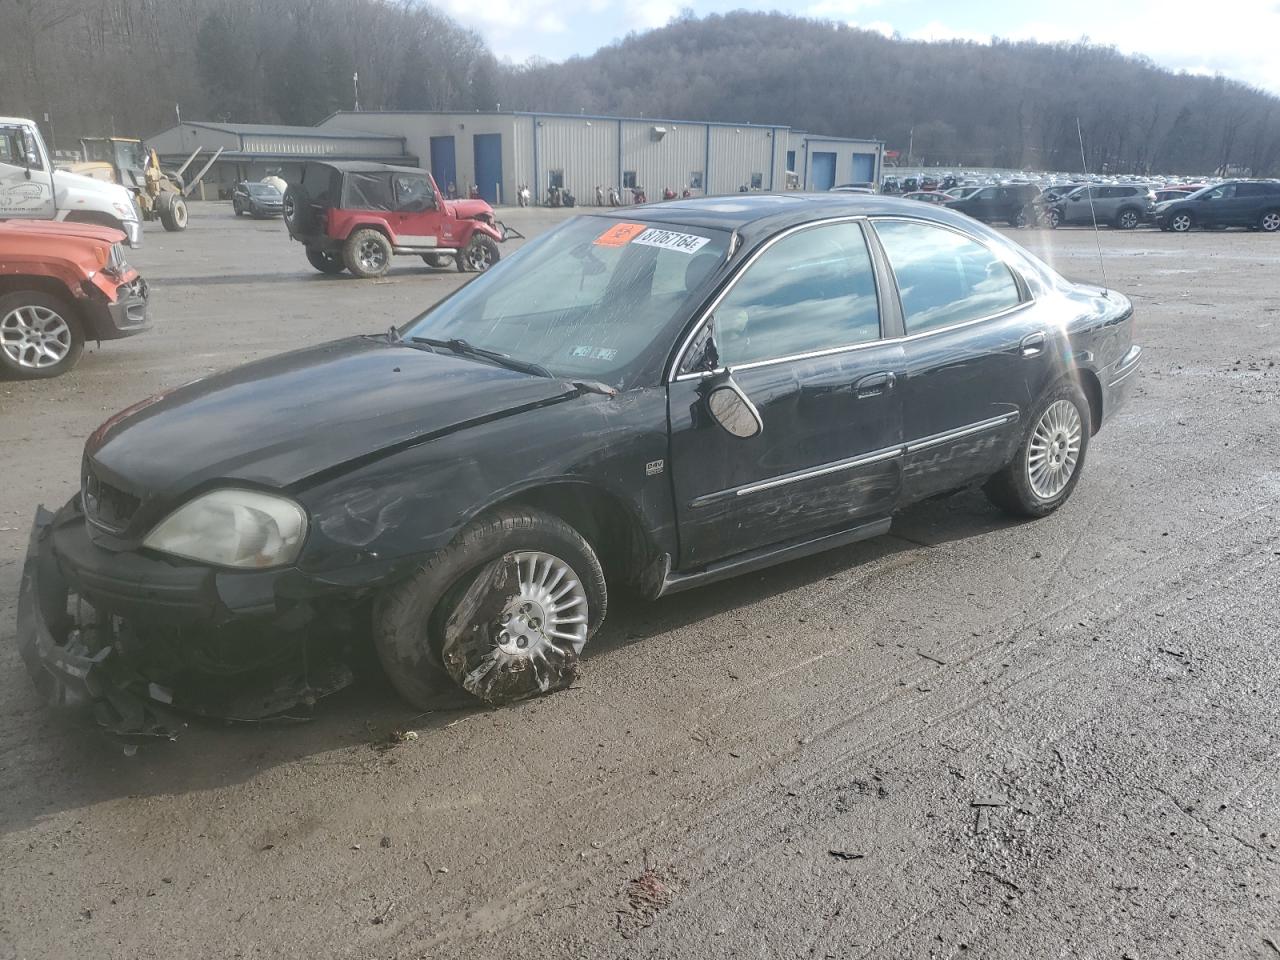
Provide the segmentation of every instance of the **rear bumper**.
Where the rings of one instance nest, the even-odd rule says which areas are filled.
[[[182,713],[245,720],[262,719],[313,701],[350,685],[354,677],[334,640],[337,620],[316,610],[310,602],[279,603],[277,587],[292,571],[228,573],[197,564],[175,563],[136,552],[114,553],[96,545],[89,536],[77,498],[54,514],[38,508],[28,545],[19,594],[17,637],[21,656],[38,691],[53,706],[90,705],[100,726],[124,739],[175,738],[186,725]]]
[[[1120,409],[1127,400],[1141,362],[1142,348],[1134,343],[1119,361],[1102,371],[1103,407],[1104,422]]]

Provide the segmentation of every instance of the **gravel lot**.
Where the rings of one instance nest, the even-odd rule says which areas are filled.
[[[199,204],[185,234],[151,231],[133,259],[154,285],[154,332],[88,352],[76,372],[51,382],[0,387],[0,958],[909,957],[1280,958],[1280,603],[1280,238],[1253,233],[1101,233],[1110,284],[1134,298],[1145,363],[1129,405],[1095,440],[1083,480],[1066,508],[1041,522],[1011,523],[972,491],[906,511],[886,537],[651,604],[618,602],[574,690],[510,709],[413,715],[376,679],[323,703],[310,724],[195,725],[182,740],[124,756],[79,717],[58,717],[40,705],[13,646],[18,579],[31,516],[38,503],[61,504],[75,491],[82,440],[109,414],[153,392],[262,355],[403,320],[462,281],[401,257],[388,278],[373,283],[316,275],[279,223],[236,220],[226,204]],[[1016,236],[1077,280],[1097,280],[1095,239],[1088,230],[1025,231]],[[508,219],[530,235],[560,217],[553,211],[512,211]],[[396,728],[420,736],[384,750]]]

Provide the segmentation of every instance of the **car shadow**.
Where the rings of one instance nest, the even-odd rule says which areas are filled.
[[[430,740],[446,727],[491,709],[460,700],[423,714],[398,699],[369,649],[356,664],[358,681],[351,687],[318,703],[308,715],[249,723],[193,718],[177,742],[158,741],[141,744],[135,753],[99,731],[86,710],[51,710],[41,705],[31,685],[21,682],[18,702],[9,702],[10,716],[28,729],[12,729],[5,765],[10,796],[0,809],[0,835],[24,829],[55,813],[122,798],[181,795],[248,781],[277,766],[298,763],[350,766],[354,775],[398,749],[397,731],[413,730],[419,740]],[[734,609],[827,579],[868,563],[989,533],[1018,523],[989,505],[981,493],[971,490],[903,510],[886,535],[652,602],[625,595],[612,602],[609,619],[592,643],[589,659],[607,663],[610,653],[656,636],[719,617]]]

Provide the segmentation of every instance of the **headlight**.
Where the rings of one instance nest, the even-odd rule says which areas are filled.
[[[258,569],[290,563],[298,555],[306,535],[307,522],[304,510],[290,499],[245,489],[221,489],[205,494],[180,507],[159,524],[145,539],[144,546],[172,555],[228,567]]]

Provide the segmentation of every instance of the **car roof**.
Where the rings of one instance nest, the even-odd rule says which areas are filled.
[[[390,172],[425,174],[427,170],[423,168],[391,165],[368,161],[345,161],[309,160],[308,163],[327,167],[344,172],[360,172],[365,173]]]
[[[901,214],[918,217],[924,205],[900,198],[866,194],[824,192],[779,194],[761,193],[694,198],[621,208],[608,208],[592,211],[586,215],[649,222],[680,224],[708,229],[765,231],[800,223],[844,216],[886,216]]]

